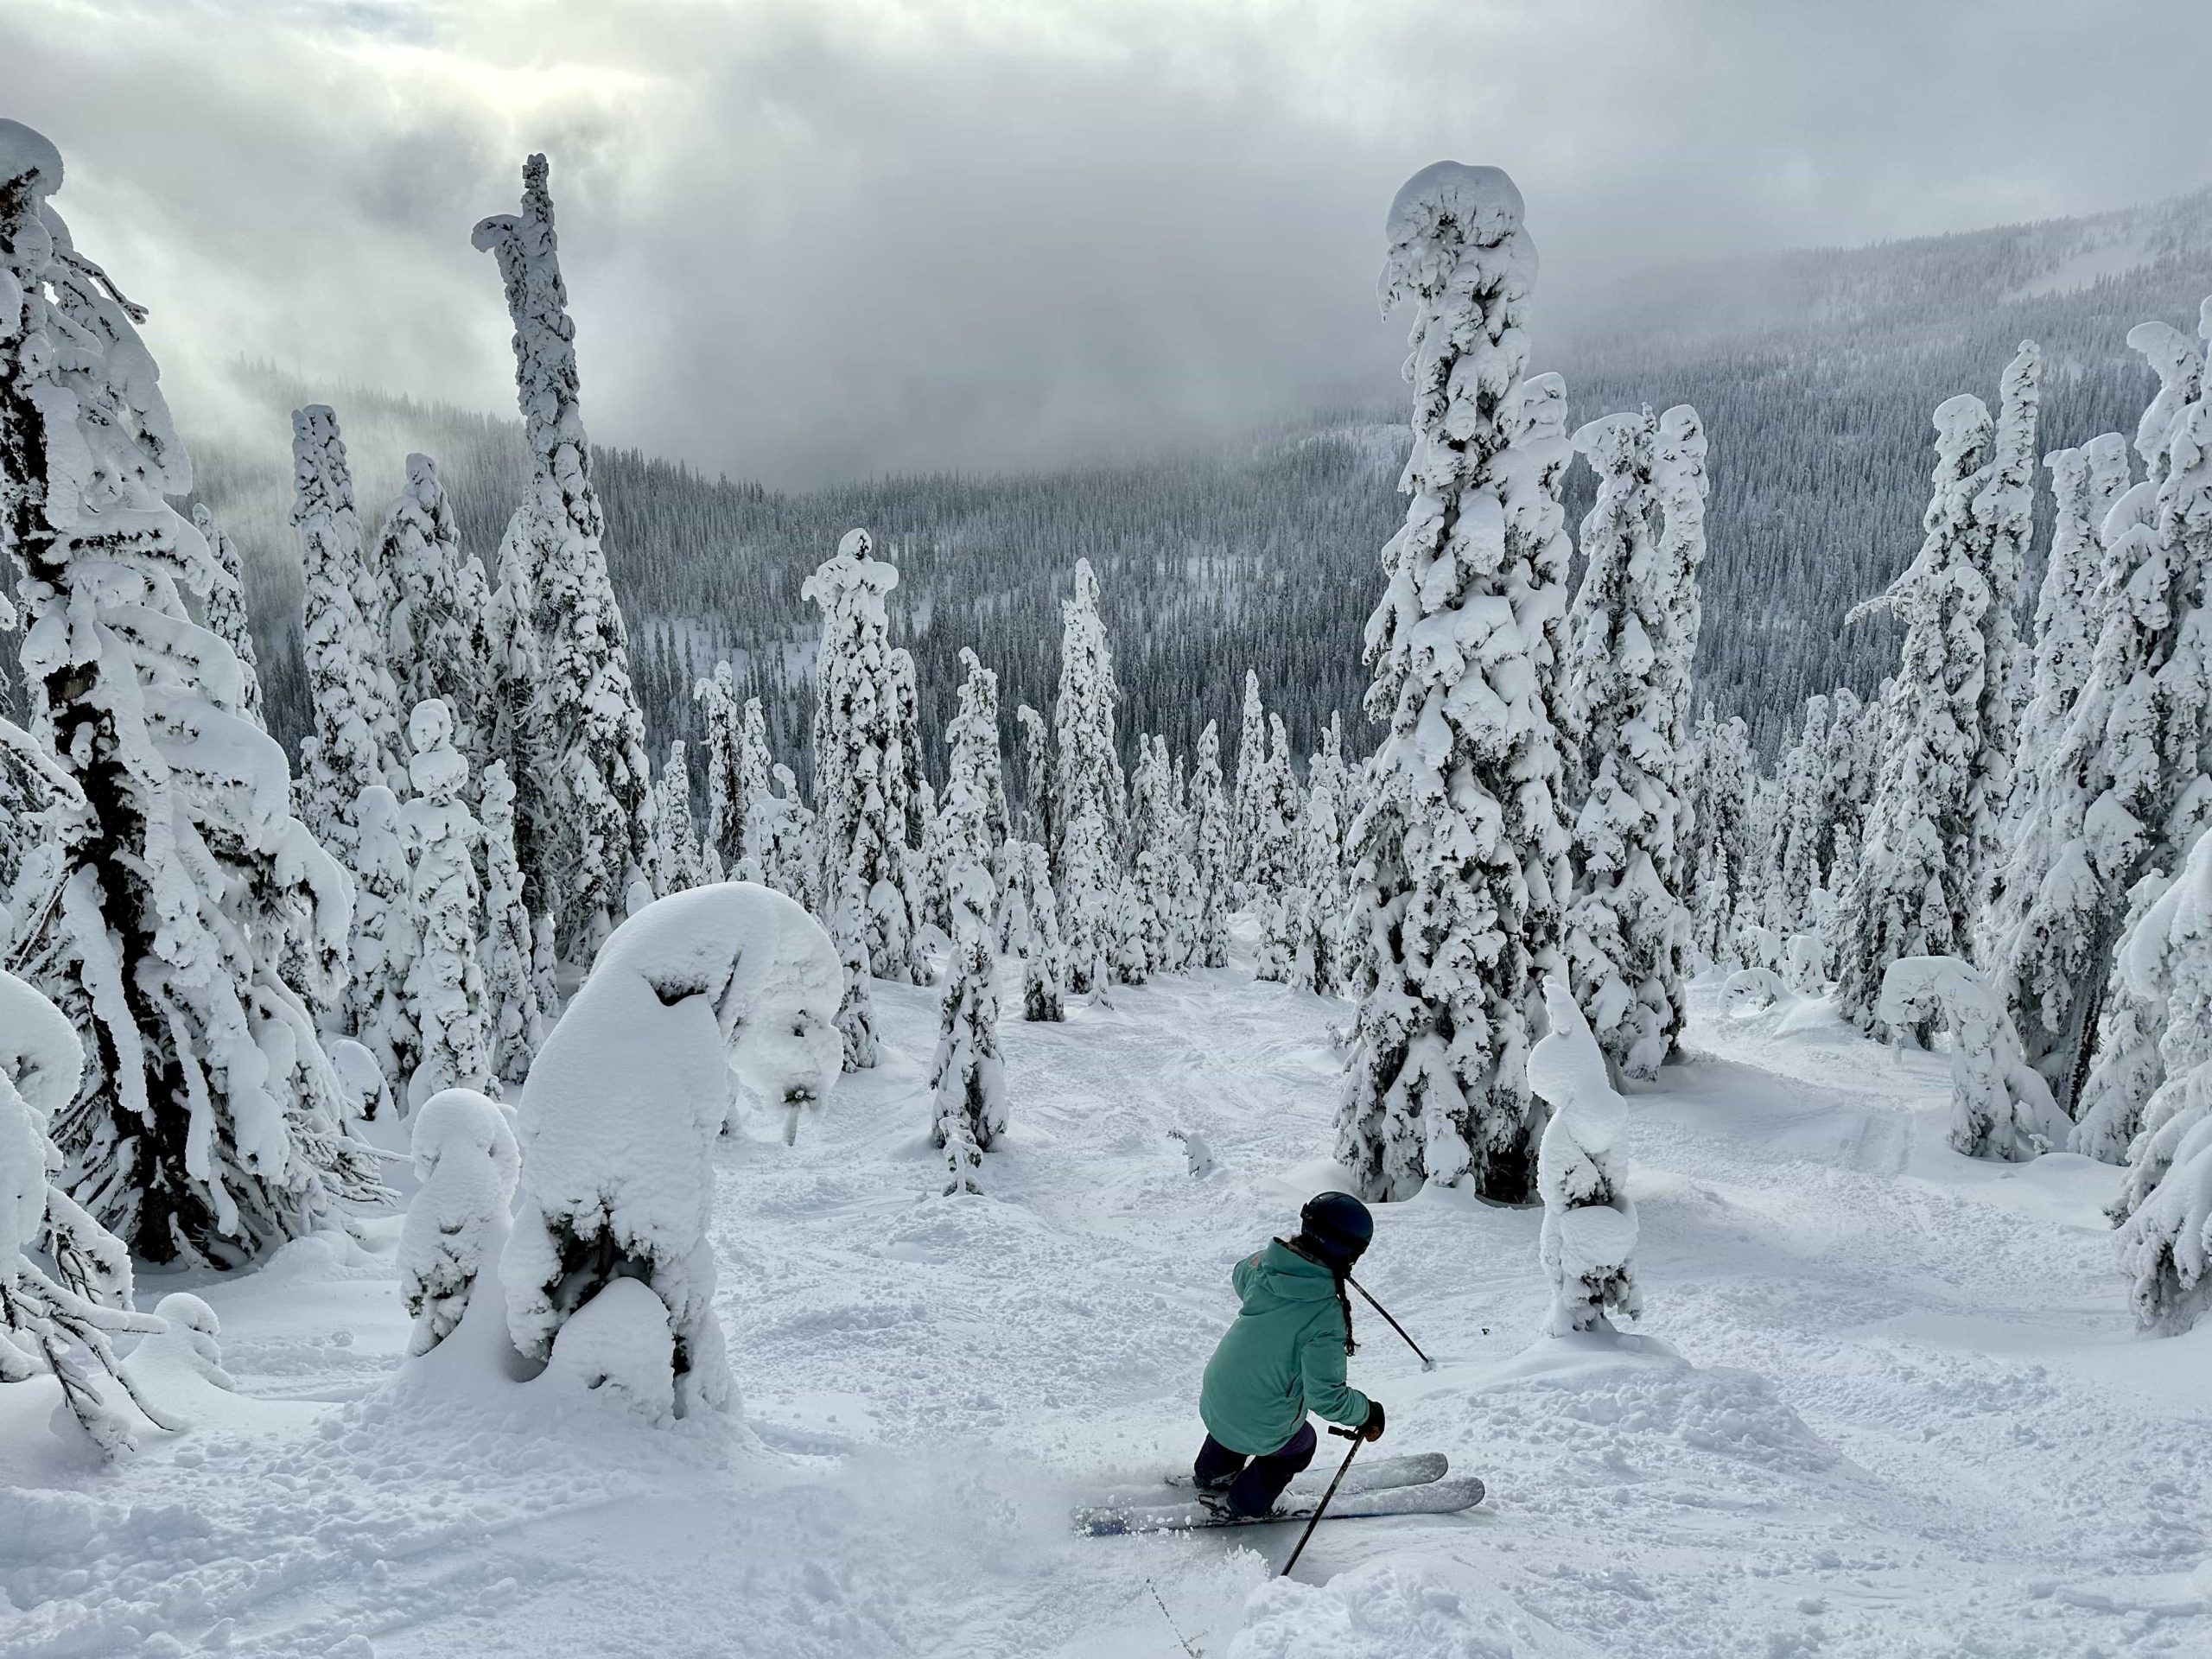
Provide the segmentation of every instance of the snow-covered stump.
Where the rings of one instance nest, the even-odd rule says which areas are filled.
[[[1891,963],[1885,973],[1874,1016],[1894,1032],[1941,1018],[1950,1032],[1953,1088],[1949,1142],[1957,1152],[1973,1157],[2024,1162],[2063,1142],[2067,1126],[2042,1077],[2027,1062],[2001,1000],[1970,965],[1952,957],[1908,957]]]
[[[408,1346],[410,1356],[425,1354],[460,1326],[476,1282],[486,1265],[497,1263],[508,1237],[510,1212],[521,1168],[521,1153],[505,1111],[488,1096],[467,1088],[448,1088],[426,1100],[415,1116],[410,1147],[419,1187],[410,1202],[397,1249],[403,1299],[414,1322]]]
[[[1554,974],[1544,982],[1545,1007],[1552,1029],[1533,1047],[1529,1064],[1530,1088],[1553,1109],[1539,1147],[1537,1185],[1544,1207],[1539,1257],[1552,1282],[1554,1296],[1544,1333],[1555,1337],[1588,1332],[1612,1333],[1611,1312],[1634,1319],[1642,1313],[1642,1298],[1632,1261],[1638,1230],[1635,1207],[1624,1191],[1624,1173],[1612,1154],[1626,1117],[1626,1103],[1610,1082],[1607,1061],[1567,986]]]
[[[715,1257],[708,1230],[714,1196],[713,1149],[741,1095],[798,1113],[819,1103],[839,1067],[841,1044],[835,1023],[842,979],[837,953],[820,927],[793,901],[753,884],[721,883],[658,899],[615,930],[541,1051],[523,1096],[519,1129],[524,1160],[519,1213],[499,1263],[512,1339],[524,1356],[549,1362],[549,1374],[569,1376],[606,1363],[608,1338],[654,1338],[653,1357],[620,1356],[624,1389],[654,1418],[724,1406],[733,1397],[721,1331],[714,1315]],[[666,1412],[649,1382],[669,1378]],[[631,1283],[651,1294],[658,1310],[646,1306]],[[652,1321],[664,1316],[669,1335],[658,1338]]]

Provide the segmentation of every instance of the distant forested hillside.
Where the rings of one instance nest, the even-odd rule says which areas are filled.
[[[1313,417],[1214,451],[1030,476],[887,478],[785,494],[612,448],[596,452],[612,575],[631,624],[639,683],[657,744],[693,733],[690,677],[728,653],[768,702],[777,749],[803,772],[812,616],[800,585],[846,528],[867,524],[895,549],[894,632],[916,652],[932,751],[955,694],[957,652],[970,643],[1002,674],[1007,703],[1046,704],[1056,665],[1057,606],[1079,555],[1100,572],[1126,700],[1122,736],[1157,730],[1186,750],[1208,718],[1230,730],[1248,664],[1303,752],[1334,710],[1359,725],[1361,627],[1379,589],[1376,556],[1399,521],[1400,412],[1390,407]],[[1577,421],[1638,404],[1694,403],[1711,436],[1713,487],[1700,676],[1705,694],[1771,746],[1806,693],[1843,683],[1870,690],[1891,667],[1896,644],[1885,624],[1842,626],[1849,607],[1884,586],[1916,549],[1928,488],[1929,411],[1961,390],[1993,400],[1998,372],[2024,336],[2045,347],[2044,449],[2132,424],[2151,381],[2123,345],[2129,327],[2156,315],[2194,332],[2198,300],[2212,289],[2212,192],[2098,217],[1654,274],[1604,313],[1538,321],[1537,365],[1563,372]],[[516,423],[372,391],[302,385],[269,367],[240,367],[238,413],[217,431],[178,410],[198,463],[200,493],[248,550],[250,595],[279,728],[296,739],[306,721],[297,653],[298,562],[289,526],[289,409],[300,401],[338,407],[372,530],[414,448],[438,458],[469,546],[490,564],[524,472]],[[1587,475],[1577,468],[1574,514],[1586,504]],[[593,341],[581,340],[588,401]]]

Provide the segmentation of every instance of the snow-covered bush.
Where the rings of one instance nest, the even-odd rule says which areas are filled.
[[[2027,1064],[2002,1002],[1974,968],[1955,957],[1912,957],[1893,963],[1885,972],[1874,1016],[1891,1029],[1904,1030],[1941,1019],[1949,1031],[1953,1091],[1949,1144],[1964,1155],[2018,1161],[2031,1158],[2063,1141],[2066,1125],[2041,1077]]]
[[[47,1374],[55,1378],[70,1415],[111,1456],[132,1446],[130,1420],[104,1395],[95,1373],[105,1373],[157,1427],[176,1426],[141,1399],[110,1343],[115,1335],[161,1331],[161,1321],[132,1312],[130,1259],[120,1243],[54,1184],[61,1163],[47,1131],[48,1122],[76,1094],[83,1051],[71,1024],[52,1003],[23,981],[0,970],[0,1386]]]
[[[751,884],[721,883],[658,899],[617,928],[539,1053],[521,1103],[522,1198],[500,1267],[512,1338],[525,1356],[548,1357],[563,1328],[610,1286],[634,1280],[660,1301],[671,1332],[676,1414],[724,1403],[731,1389],[721,1331],[714,1315],[715,1255],[707,1232],[715,1191],[714,1147],[741,1095],[796,1113],[819,1103],[839,1065],[837,954],[820,928],[794,901]]]
[[[409,1206],[397,1250],[403,1298],[414,1323],[407,1351],[413,1356],[426,1353],[460,1325],[478,1278],[487,1266],[495,1266],[508,1236],[510,1210],[521,1170],[520,1151],[505,1112],[495,1101],[469,1088],[449,1088],[426,1099],[415,1115],[410,1140],[414,1172],[420,1184]]]
[[[1540,1144],[1537,1185],[1544,1207],[1539,1257],[1552,1282],[1554,1297],[1545,1331],[1550,1336],[1611,1329],[1611,1313],[1639,1316],[1643,1303],[1632,1260],[1638,1230],[1635,1205],[1624,1192],[1624,1172],[1613,1154],[1626,1117],[1626,1103],[1609,1081],[1607,1062],[1573,996],[1556,975],[1545,982],[1546,1009],[1552,1028],[1535,1046],[1529,1063],[1530,1087],[1553,1110]]]
[[[1766,967],[1752,967],[1737,970],[1729,976],[1723,987],[1723,1006],[1731,1015],[1738,1016],[1762,1012],[1792,995],[1789,987],[1778,973]]]
[[[1557,457],[1549,419],[1509,420],[1524,397],[1549,399],[1550,387],[1517,388],[1529,346],[1520,321],[1536,265],[1518,191],[1502,170],[1445,162],[1421,170],[1402,188],[1391,207],[1382,300],[1415,311],[1406,374],[1414,389],[1414,445],[1400,487],[1411,499],[1404,524],[1385,550],[1386,593],[1367,624],[1368,714],[1386,728],[1347,837],[1358,885],[1357,931],[1375,982],[1360,1003],[1337,1123],[1336,1155],[1369,1199],[1408,1198],[1429,1179],[1515,1203],[1531,1196],[1541,1115],[1528,1093],[1527,1059],[1545,958],[1555,947],[1567,875],[1552,690],[1569,551],[1541,512],[1512,510],[1541,490]],[[1514,436],[1539,447],[1516,454]]]

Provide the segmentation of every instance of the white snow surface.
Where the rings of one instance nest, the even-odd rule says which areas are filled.
[[[751,1108],[700,1165],[720,1280],[713,1297],[747,1407],[652,1427],[460,1354],[489,1298],[431,1355],[406,1363],[394,1216],[288,1246],[250,1274],[145,1274],[142,1305],[188,1289],[216,1312],[234,1393],[200,1381],[188,1433],[143,1434],[141,1451],[105,1469],[49,1427],[50,1382],[0,1387],[0,1651],[12,1659],[185,1655],[849,1659],[931,1655],[1037,1659],[1452,1659],[1586,1656],[2003,1659],[2212,1653],[2212,1437],[2203,1428],[2212,1325],[2171,1340],[2136,1338],[2101,1211],[2122,1172],[2063,1153],[2019,1165],[1961,1158],[1947,1147],[1949,1082],[1943,1056],[1885,1053],[1809,998],[1731,1014],[1711,981],[1691,988],[1687,1060],[1634,1092],[1619,1141],[1642,1225],[1643,1321],[1610,1343],[1535,1338],[1551,1295],[1535,1248],[1541,1215],[1438,1190],[1382,1208],[1362,1278],[1440,1361],[1429,1374],[1362,1307],[1353,1381],[1389,1402],[1387,1452],[1439,1448],[1491,1485],[1468,1515],[1323,1523],[1290,1583],[1272,1583],[1288,1529],[1104,1541],[1071,1536],[1067,1511],[1190,1458],[1199,1369],[1233,1311],[1228,1269],[1338,1173],[1325,1161],[1344,1005],[1249,978],[1254,929],[1240,922],[1231,967],[1116,989],[1113,1005],[1002,1027],[1023,1107],[995,1152],[988,1195],[950,1199],[922,1134],[936,994],[876,985],[886,1063],[842,1080],[820,1124],[785,1147],[776,1108]],[[1205,1138],[1219,1167],[1194,1181],[1168,1124]],[[618,1300],[576,1334],[630,1319]]]

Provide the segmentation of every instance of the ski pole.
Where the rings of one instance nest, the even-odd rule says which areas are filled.
[[[1362,1431],[1332,1427],[1328,1433],[1350,1439],[1352,1444],[1279,1576],[1287,1578],[1345,1476],[1364,1438]]]
[[[1394,1331],[1406,1342],[1421,1360],[1425,1370],[1434,1370],[1435,1363],[1387,1310],[1350,1274],[1346,1273],[1345,1279],[1389,1325]]]

